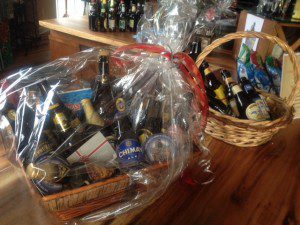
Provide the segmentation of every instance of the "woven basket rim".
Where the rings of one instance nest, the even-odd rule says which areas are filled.
[[[285,100],[280,98],[273,94],[267,93],[260,91],[260,93],[267,96],[278,103],[282,105],[285,110],[284,115],[281,117],[271,121],[264,121],[256,122],[258,121],[240,119],[227,115],[225,115],[211,108],[209,110],[209,117],[212,117],[217,120],[224,124],[228,123],[237,127],[260,131],[278,128],[284,127],[292,121],[293,117],[293,105],[295,101],[296,96],[299,92],[300,88],[300,68],[297,62],[295,53],[287,43],[277,37],[264,33],[260,32],[248,31],[239,31],[241,32],[232,33],[225,36],[216,40],[206,47],[198,57],[195,64],[199,67],[207,55],[208,55],[216,48],[220,46],[225,43],[235,39],[248,38],[257,38],[266,39],[274,43],[279,45],[289,56],[293,65],[295,86],[293,88],[289,97]]]

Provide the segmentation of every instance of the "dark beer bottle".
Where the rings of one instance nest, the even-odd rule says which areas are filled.
[[[161,102],[157,101],[153,100],[155,99],[150,99],[147,112],[145,123],[142,129],[139,130],[138,133],[140,143],[143,144],[148,140],[148,138],[154,134],[159,133],[161,133],[162,125],[162,119],[161,115],[162,111]]]
[[[201,50],[200,37],[201,36],[197,35],[196,34],[195,39],[191,44],[190,53],[189,51],[189,55],[195,62],[197,59],[198,55],[199,55]]]
[[[131,2],[131,11],[129,15],[129,30],[132,32],[136,32],[137,27],[137,23],[136,4],[133,2]]]
[[[96,110],[99,114],[101,118],[102,118],[107,122],[111,121],[114,113],[114,100],[109,77],[109,53],[106,51],[100,51],[99,54],[99,59],[98,63],[99,67],[99,73],[96,79],[95,86],[93,92],[92,102]]]
[[[225,105],[222,101],[216,98],[216,95],[212,90],[208,89],[207,88],[206,93],[207,93],[209,106],[213,109],[220,112],[221,113],[227,115],[232,115],[232,112],[230,107]]]
[[[108,23],[109,31],[111,32],[115,32],[116,30],[116,7],[115,0],[110,0],[109,5],[108,19]]]
[[[240,79],[240,83],[242,88],[246,94],[247,94],[248,98],[252,99],[259,107],[261,112],[265,119],[265,120],[269,120],[270,119],[269,108],[265,102],[261,97],[256,91],[252,84],[250,82],[246,77],[241,77]]]
[[[116,101],[116,107],[118,116],[116,117],[117,137],[117,151],[118,159],[119,163],[122,168],[126,168],[138,166],[140,164],[144,157],[141,146],[138,140],[137,136],[133,130],[130,118],[126,113],[126,104],[123,98],[118,98]]]
[[[99,31],[103,32],[107,31],[108,27],[107,12],[107,0],[102,0],[101,4],[101,8],[99,18],[100,25],[100,29]]]
[[[97,5],[95,0],[92,0],[90,4],[89,22],[89,29],[93,31],[97,31],[98,14],[97,11]]]
[[[141,0],[138,0],[137,4],[136,19],[136,25],[137,25],[139,21],[142,17],[144,13],[144,10]]]
[[[207,63],[203,65],[204,67],[204,72],[205,78],[208,88],[214,91],[216,95],[216,97],[222,101],[226,106],[228,105],[228,101],[226,97],[225,87],[224,86],[215,76],[210,69]]]
[[[66,107],[54,91],[52,99],[50,99],[51,102],[49,107],[50,117],[51,119],[54,123],[57,131],[60,137],[64,140],[74,133],[75,131],[81,124],[80,120],[73,114],[71,110]],[[49,92],[51,91],[51,87],[47,81],[42,81],[39,85],[42,95],[46,101]]]
[[[231,86],[236,84],[233,80],[229,71],[225,70],[221,70],[221,74],[224,81],[226,85],[227,94],[227,98],[229,102],[229,106],[230,106],[235,117],[240,117],[238,107],[237,109],[237,104],[234,96],[232,92]]]
[[[120,5],[119,21],[119,31],[124,32],[126,31],[126,5],[124,1],[125,0],[121,0]]]
[[[240,118],[245,119],[253,120],[257,121],[261,121],[265,120],[257,104],[251,99],[249,99],[247,95],[238,84],[236,84],[232,86],[232,91],[235,97],[239,111],[240,115]]]

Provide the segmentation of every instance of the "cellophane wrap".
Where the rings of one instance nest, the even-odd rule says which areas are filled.
[[[84,198],[70,196],[51,207],[55,212],[81,205],[78,212],[85,211],[89,201],[99,200],[102,205],[95,212],[79,216],[80,220],[89,221],[101,220],[121,214],[137,207],[145,207],[163,194],[166,189],[181,173],[187,166],[197,151],[193,145],[200,141],[205,124],[205,116],[203,112],[208,103],[195,92],[194,80],[186,76],[193,73],[184,71],[180,57],[175,57],[160,47],[149,45],[139,45],[115,49],[90,49],[71,56],[62,58],[41,66],[24,69],[1,81],[0,88],[1,134],[9,158],[14,164],[20,166],[26,175],[30,185],[40,196],[52,196],[84,187],[88,191],[83,191]],[[91,188],[103,183],[111,185],[101,192]],[[207,162],[201,161],[201,165],[207,171]]]

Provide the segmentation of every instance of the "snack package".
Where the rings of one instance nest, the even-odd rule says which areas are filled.
[[[84,221],[97,221],[115,216],[137,207],[145,207],[163,194],[166,189],[182,172],[196,155],[202,152],[195,149],[194,144],[199,144],[205,124],[208,107],[201,77],[191,59],[183,53],[173,55],[161,46],[138,44],[114,49],[90,49],[71,56],[62,58],[41,66],[20,71],[8,77],[0,82],[0,98],[1,132],[9,159],[20,167],[26,174],[29,185],[33,187],[47,209],[66,221],[75,218]]]
[[[272,56],[268,56],[266,59],[266,68],[269,75],[272,79],[274,84],[276,94],[279,95],[280,93],[281,84],[282,68],[280,63],[279,60]]]
[[[265,70],[261,56],[255,51],[253,52],[252,52],[250,56],[250,60],[253,70],[256,83],[256,84],[258,88],[270,93],[275,93],[274,86],[272,79],[267,73]]]

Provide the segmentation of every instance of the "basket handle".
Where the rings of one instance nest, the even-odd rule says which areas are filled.
[[[226,35],[225,36],[214,41],[204,49],[200,55],[198,57],[196,61],[196,65],[199,67],[203,61],[205,57],[211,53],[214,49],[222,45],[223,44],[235,39],[250,38],[255,38],[266,39],[272,42],[273,43],[278,44],[283,50],[283,51],[287,52],[291,61],[293,65],[294,73],[294,78],[295,84],[289,96],[286,101],[289,106],[293,106],[296,97],[299,91],[300,87],[300,68],[298,64],[297,63],[297,59],[295,53],[291,47],[285,42],[279,38],[265,33],[260,32],[248,31],[241,31],[239,32],[233,33]]]

